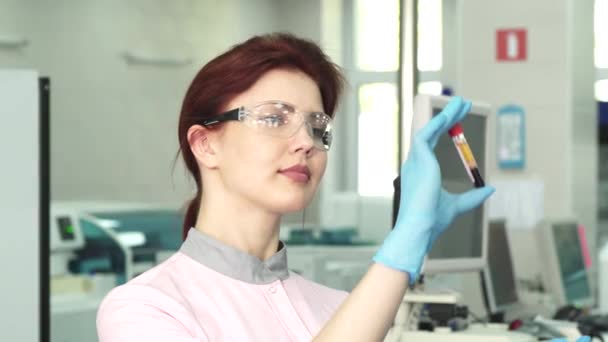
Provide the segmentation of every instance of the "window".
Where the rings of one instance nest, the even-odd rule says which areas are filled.
[[[425,0],[423,1],[418,1],[418,35],[417,39],[418,43],[417,52],[417,66],[419,83],[417,87],[417,92],[423,94],[438,95],[442,95],[441,71],[443,64],[443,11],[442,0]]]
[[[595,82],[595,97],[597,101],[606,102],[608,102],[608,79],[602,79],[604,80],[599,80]]]
[[[355,23],[356,51],[355,55],[356,65],[359,70],[376,72],[389,71],[397,72],[399,65],[399,55],[398,51],[399,41],[399,0],[356,0]]]
[[[595,0],[594,7],[594,36],[595,40],[594,49],[594,55],[596,71],[595,94],[595,100],[603,102],[608,102],[608,79],[606,79],[608,66],[608,20],[604,19],[608,12],[608,0]]]
[[[417,67],[419,71],[439,71],[442,67],[442,32],[443,28],[442,21],[442,0],[426,0],[422,1],[418,1],[418,35],[417,40],[418,44],[417,57]]]
[[[393,188],[391,180],[395,178],[398,158],[397,124],[398,120],[397,86],[393,83],[370,83],[361,86],[358,92],[359,106],[360,110],[358,124],[358,138],[359,142],[358,157],[358,168],[359,172],[358,183],[358,191],[361,196],[379,196],[392,194]]]
[[[392,180],[397,176],[398,168],[398,105],[397,82],[399,62],[399,0],[353,0],[354,27],[352,64],[347,65],[354,98],[352,105],[358,114],[356,143],[357,147],[356,164],[357,168],[356,187],[361,196],[393,196]],[[442,19],[442,0],[418,0],[418,68],[424,81],[418,85],[418,92],[439,95],[442,91],[442,84],[439,80],[442,66]]]
[[[608,68],[608,20],[606,20],[606,15],[608,15],[608,0],[595,0],[594,17],[594,25],[595,47],[594,51],[596,68]],[[596,94],[597,92],[597,84],[596,86]]]
[[[418,93],[422,94],[437,95],[441,95],[442,93],[442,83],[438,81],[429,81],[425,82],[422,82],[418,84]]]
[[[399,42],[399,14],[400,0],[353,0],[353,22],[354,32],[352,50],[352,64],[347,65],[349,79],[352,87],[351,104],[357,115],[357,133],[351,146],[357,146],[356,153],[353,158],[357,161],[351,165],[356,166],[356,176],[352,185],[361,196],[392,196],[393,191],[392,180],[396,177],[398,169],[398,98]]]

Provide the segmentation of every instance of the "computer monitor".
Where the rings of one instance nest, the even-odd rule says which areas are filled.
[[[519,298],[517,290],[517,284],[513,264],[511,248],[509,244],[506,220],[502,219],[489,220],[488,227],[487,267],[484,271],[484,280],[488,303],[489,308],[492,313],[501,312],[505,312],[519,303]]]
[[[538,246],[542,263],[541,272],[545,288],[552,294],[557,305],[564,305],[569,304],[583,306],[594,306],[594,301],[590,284],[590,280],[585,263],[585,255],[588,251],[585,237],[581,238],[585,231],[574,219],[562,219],[560,220],[543,220],[537,228]]]
[[[486,262],[485,247],[486,243],[487,217],[485,205],[481,206],[457,217],[448,229],[438,238],[430,252],[423,268],[424,273],[480,271],[485,267]],[[449,135],[447,133],[439,139],[435,149],[435,153],[441,168],[443,187],[450,192],[461,193],[472,189],[473,185],[467,174],[459,155]],[[490,106],[481,102],[473,101],[471,110],[465,119],[461,122],[468,142],[477,162],[481,175],[486,178],[488,155],[487,143],[488,139],[488,125],[487,120],[490,113]],[[406,160],[411,144],[417,132],[446,106],[450,98],[443,96],[424,95],[420,94],[415,97],[413,115],[403,112],[402,159]],[[398,195],[393,205],[398,208]]]

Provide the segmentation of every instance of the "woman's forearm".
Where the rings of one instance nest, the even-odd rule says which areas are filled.
[[[368,271],[331,318],[312,341],[318,342],[331,341],[382,341],[386,335],[392,324],[408,285],[409,277],[407,273],[390,268],[374,262],[370,267]]]

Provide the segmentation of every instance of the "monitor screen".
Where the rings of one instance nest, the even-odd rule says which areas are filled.
[[[483,208],[479,207],[455,218],[450,227],[438,238],[429,254],[429,259],[470,258],[482,258]],[[473,189],[473,184],[468,175],[450,136],[446,133],[438,141],[435,151],[441,170],[443,186],[448,192],[461,193]],[[481,175],[485,176],[485,160],[484,149],[486,145],[485,136],[487,121],[485,116],[469,113],[461,123],[468,143],[478,164]],[[433,108],[433,115],[437,115],[442,108]]]
[[[503,219],[499,221],[490,221],[488,232],[488,266],[490,273],[493,292],[496,307],[501,307],[518,302],[517,287],[516,282],[505,222]]]
[[[589,281],[585,267],[581,245],[578,234],[578,226],[574,223],[557,223],[552,225],[552,229],[554,238],[556,252],[558,259],[560,273],[566,299],[567,303],[571,303],[591,297]]]

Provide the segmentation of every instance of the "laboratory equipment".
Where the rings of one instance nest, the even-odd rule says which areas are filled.
[[[528,329],[518,329],[515,331],[528,331],[527,333],[531,334],[542,340],[543,335],[547,338],[551,338],[550,334],[554,334],[553,338],[560,334],[569,341],[581,341],[582,335],[581,337],[580,325],[575,322],[564,321],[545,318],[541,315],[537,315],[533,318],[525,321],[522,323],[527,326]],[[510,324],[513,325],[514,321]]]
[[[486,261],[487,227],[487,216],[486,203],[476,208],[455,218],[451,225],[437,240],[429,253],[422,272],[428,274],[434,273],[447,272],[481,271],[485,267]],[[440,165],[442,176],[442,186],[450,192],[459,193],[470,190],[472,186],[467,174],[448,134],[444,134],[439,140],[435,148],[435,154]],[[487,147],[488,135],[487,118],[490,112],[489,105],[473,100],[470,112],[461,123],[462,127],[466,130],[469,145],[476,157],[480,174],[486,174],[489,151]],[[432,117],[440,112],[447,104],[450,98],[443,96],[435,96],[418,94],[415,99],[414,116],[404,119],[402,137],[402,154],[407,157],[415,133],[423,127]],[[393,224],[396,220],[397,210],[393,209]],[[398,201],[394,201],[394,208],[398,208]]]
[[[181,230],[183,215],[178,209],[155,204],[107,201],[56,201],[51,204],[51,267],[53,276],[51,280],[51,340],[67,342],[97,341],[95,320],[98,307],[105,295],[113,288],[124,283],[161,262],[177,251],[181,245]]]
[[[573,322],[556,321],[537,316],[531,319],[514,321],[510,324],[498,323],[470,323],[467,319],[468,311],[466,306],[458,305],[463,300],[458,292],[450,291],[425,291],[421,292],[409,292],[404,296],[403,301],[397,313],[394,324],[387,335],[385,342],[398,341],[464,341],[536,341],[540,339],[549,339],[563,337],[574,339],[581,337],[577,324]],[[434,319],[432,323],[432,332],[421,329],[430,316],[438,318],[444,323],[437,325],[438,321]],[[438,311],[434,316],[427,312],[434,306],[439,306]],[[461,324],[456,324],[456,319]]]
[[[117,274],[116,285],[119,285],[144,272],[159,263],[159,256],[165,257],[168,252],[176,252],[182,244],[181,234],[183,215],[179,209],[158,204],[146,203],[103,201],[68,201],[60,203],[63,207],[67,207],[78,213],[78,217],[86,243],[84,247],[77,252],[77,258],[72,267],[75,273],[86,274],[103,272]]]
[[[69,271],[69,263],[78,256],[74,253],[85,246],[84,236],[79,221],[78,213],[56,204],[51,204],[50,211],[49,230],[50,244],[49,248],[50,254],[51,293],[56,294],[71,291],[65,287],[70,287],[70,281],[82,279]],[[72,286],[76,285],[72,283]]]
[[[96,341],[95,319],[97,309],[106,293],[116,285],[116,272],[83,273],[74,267],[82,258],[81,252],[86,247],[91,248],[91,242],[86,239],[82,224],[82,214],[73,206],[53,201],[50,206],[49,228],[50,244],[50,311],[51,341],[65,341],[69,342],[82,341]],[[122,253],[127,253],[127,251],[121,250],[123,268],[127,260]],[[113,241],[109,236],[108,241]],[[116,248],[120,248],[116,242]]]
[[[555,338],[561,338],[566,336],[557,329],[550,324],[545,323],[541,321],[535,320],[526,320],[524,321],[516,321],[517,324],[515,326],[512,330],[532,335],[536,337],[540,340],[547,340]],[[509,326],[514,326],[513,321]]]
[[[540,260],[544,260],[541,270],[544,286],[552,295],[556,305],[561,306],[567,304],[573,304],[579,306],[593,306],[594,300],[590,285],[590,280],[585,263],[585,255],[588,251],[585,238],[580,238],[585,234],[583,228],[573,219],[547,219],[540,222],[536,228],[537,244],[540,255]]]
[[[435,314],[434,317],[429,313],[426,318],[435,326],[446,326],[447,320],[458,317],[457,311],[462,312],[462,310],[456,309],[462,300],[461,294],[455,291],[447,290],[433,291],[409,290],[405,295],[399,308],[394,320],[394,325],[402,327],[406,331],[417,331],[423,317],[423,309],[430,311],[429,307],[434,305],[440,307],[439,314]]]
[[[535,342],[539,340],[535,337],[524,333],[509,331],[503,326],[483,325],[478,325],[458,332],[453,332],[448,329],[443,329],[435,332],[423,331],[404,331],[399,334],[397,339],[391,339],[390,342],[395,341],[403,342],[410,341],[439,342]]]
[[[518,288],[513,265],[512,252],[509,243],[506,220],[502,219],[489,220],[488,229],[488,263],[486,268],[483,272],[484,281],[487,297],[489,309],[492,313],[512,311],[518,310],[521,304],[519,300]]]
[[[85,247],[85,241],[84,234],[82,230],[78,213],[69,208],[56,203],[51,203],[50,210],[49,226],[50,256],[50,291],[51,297],[55,299],[61,296],[81,296],[93,291],[91,279],[87,274],[79,274],[79,272],[74,272],[70,267],[78,258],[77,252]]]
[[[481,342],[536,341],[535,337],[529,334],[519,332],[509,331],[507,324],[471,324],[465,323],[463,328],[454,331],[450,326],[434,326],[433,331],[419,330],[420,324],[428,314],[424,312],[432,305],[441,306],[450,310],[442,310],[446,312],[453,312],[456,317],[461,312],[465,312],[464,316],[468,315],[462,306],[458,305],[463,299],[459,292],[444,290],[441,291],[408,291],[405,296],[395,318],[394,324],[388,332],[385,342],[416,341],[422,341],[473,342],[477,341]],[[460,320],[467,321],[462,316],[460,315]]]

